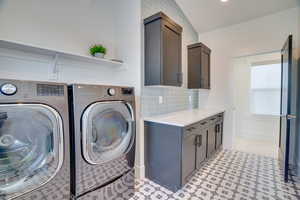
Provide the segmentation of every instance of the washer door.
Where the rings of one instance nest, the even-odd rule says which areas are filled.
[[[116,102],[103,102],[95,103],[89,106],[84,113],[82,119],[82,136],[83,154],[84,158],[88,163],[93,164],[102,164],[118,158],[126,154],[131,148],[135,137],[134,122],[133,111],[130,105],[123,102],[118,101]]]
[[[63,158],[63,135],[62,120],[58,113],[52,108],[48,106],[40,104],[10,104],[6,105],[0,105],[0,198],[8,199],[19,196],[38,188],[50,181],[56,174],[62,166]]]

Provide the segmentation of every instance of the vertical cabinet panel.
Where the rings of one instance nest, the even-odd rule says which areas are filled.
[[[207,137],[207,156],[208,158],[211,157],[215,150],[215,139],[214,126],[210,126]]]
[[[188,50],[188,88],[197,88],[201,87],[201,69],[199,69],[199,66],[201,66],[201,61],[200,56],[201,58],[201,53],[198,48],[192,48]]]
[[[180,75],[181,75],[181,35],[176,32],[166,25],[164,25],[162,35],[163,33],[163,83],[166,85],[180,86],[182,82]]]
[[[205,160],[206,158],[207,142],[207,136],[208,130],[209,129],[205,128],[201,130],[200,129],[200,134],[198,136],[196,155],[196,168],[199,169]]]
[[[145,28],[145,66],[146,64],[145,71],[145,85],[159,85],[161,82],[161,56],[162,52],[161,47],[161,21],[158,20],[148,24]]]
[[[151,180],[171,190],[172,191],[176,191],[181,188],[182,184],[181,176],[182,170],[181,164],[182,160],[182,128],[180,127],[173,126],[151,122],[145,122],[145,167],[146,177]]]
[[[223,115],[219,115],[218,117],[218,121],[216,125],[217,126],[216,129],[216,149],[218,149],[222,146],[223,142]]]
[[[162,12],[160,12],[152,16],[151,16],[144,20],[145,30],[145,86],[153,85],[182,86],[182,63],[181,59],[182,53],[182,27],[177,24]]]
[[[203,50],[201,53],[201,84],[200,88],[206,89],[210,89],[210,52]]]
[[[215,121],[216,119],[215,117],[211,119],[210,118],[210,123],[208,131],[207,146],[207,156],[208,158],[212,156],[214,153],[216,149],[215,150],[216,144],[216,125]]]
[[[201,43],[197,43],[188,46],[188,88],[193,89],[210,89],[210,58],[211,50],[203,44]]]
[[[187,133],[185,134],[190,134],[183,139],[182,159],[182,179],[183,183],[186,183],[188,181],[188,177],[191,176],[195,169],[196,163],[195,159],[196,151],[195,143],[196,141],[196,135]]]

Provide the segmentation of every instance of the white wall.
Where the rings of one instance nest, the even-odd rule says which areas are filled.
[[[46,1],[30,0],[26,1],[10,0],[2,0],[0,3],[0,27],[1,25],[0,38],[2,39],[19,41],[34,44],[38,46],[66,51],[74,52],[82,54],[86,54],[89,46],[94,43],[101,43],[107,46],[109,55],[114,55],[114,49],[115,45],[114,34],[115,30],[113,26],[114,12],[112,12],[114,4],[114,1],[97,0],[78,0],[74,1],[70,0],[58,0]]]
[[[93,44],[100,43],[106,46],[108,50],[108,58],[117,58],[123,60],[125,64],[121,68],[116,68],[103,64],[102,66],[88,63],[81,63],[70,60],[63,61],[64,65],[59,67],[60,71],[57,82],[72,82],[106,84],[124,85],[135,86],[140,92],[140,57],[141,53],[140,48],[140,1],[136,0],[125,3],[115,0],[111,1],[101,0],[79,0],[75,2],[70,0],[39,1],[37,0],[22,1],[14,0],[2,0],[0,3],[0,39],[5,40],[17,41],[47,48],[79,54],[88,55],[88,48]],[[2,56],[0,61],[1,69],[1,78],[8,78],[38,80],[49,80],[49,74],[50,66],[49,62],[52,58],[43,57],[36,55],[30,55],[22,53],[23,57],[29,58],[25,61],[20,59],[12,59],[6,56]],[[10,52],[2,49],[0,55],[20,54],[19,52]],[[32,62],[32,58],[39,60],[40,62]]]
[[[59,67],[58,80],[50,80],[51,62],[53,58],[46,56],[32,54],[0,48],[0,78],[47,81],[54,81],[72,83],[82,83],[114,85],[134,86],[136,90],[137,118],[139,121],[140,105],[141,81],[141,0],[120,1],[118,0],[53,0],[49,1],[29,0],[25,1],[13,0],[0,0],[0,40],[8,40],[21,42],[52,49],[79,54],[88,55],[88,48],[91,44],[98,43],[105,45],[108,49],[108,57],[118,58],[124,61],[123,67],[113,67],[104,64],[100,65],[70,60],[63,60]],[[139,146],[140,136],[138,128],[137,133],[138,142],[136,146]],[[140,155],[137,151],[137,163],[140,163]]]
[[[232,82],[233,68],[232,62],[234,57],[278,50],[280,50],[289,34],[292,33],[297,35],[298,8],[294,8],[250,21],[199,35],[199,40],[209,46],[212,50],[211,87],[213,88],[209,91],[200,92],[199,99],[199,107],[209,107],[224,106],[226,109],[225,125],[224,130],[224,148],[231,148],[234,129],[233,100],[233,93],[234,83]]]

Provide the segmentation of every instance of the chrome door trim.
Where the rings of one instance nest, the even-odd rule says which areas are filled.
[[[93,107],[100,104],[104,104],[121,103],[125,105],[128,109],[129,113],[131,116],[131,120],[127,122],[131,123],[130,124],[130,130],[127,132],[132,132],[132,136],[131,141],[126,151],[120,157],[124,156],[125,155],[131,150],[134,143],[134,139],[136,134],[135,128],[135,124],[134,113],[133,108],[130,103],[123,101],[107,101],[103,102],[96,102],[88,106],[86,110],[82,113],[82,151],[84,159],[90,164],[93,165],[105,164],[103,163],[98,163],[93,161],[90,157],[87,150],[87,136],[88,132],[87,131],[88,127],[87,125],[87,121],[89,114]],[[116,159],[118,159],[117,158],[106,161],[105,163],[110,162]]]
[[[295,116],[297,115],[287,115],[287,119],[290,120],[298,118]]]
[[[39,103],[13,103],[9,104],[0,104],[0,107],[4,107],[21,106],[38,106],[46,109],[53,113],[57,122],[58,136],[58,156],[59,154],[58,166],[53,175],[46,181],[37,187],[34,188],[16,195],[11,195],[8,200],[16,198],[28,193],[29,193],[45,185],[53,179],[57,174],[61,168],[63,164],[64,156],[64,137],[63,122],[62,118],[58,112],[53,108],[47,105]]]

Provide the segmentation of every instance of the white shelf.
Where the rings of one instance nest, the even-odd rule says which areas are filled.
[[[115,60],[107,59],[103,58],[103,59],[85,55],[76,54],[68,52],[59,51],[51,49],[44,48],[28,44],[21,43],[17,42],[4,40],[0,40],[0,48],[10,49],[24,52],[42,55],[51,56],[56,59],[59,58],[64,58],[84,62],[102,65],[106,65],[113,66],[117,67],[122,65],[123,63],[124,62],[113,61]],[[54,63],[56,64],[56,60]]]

